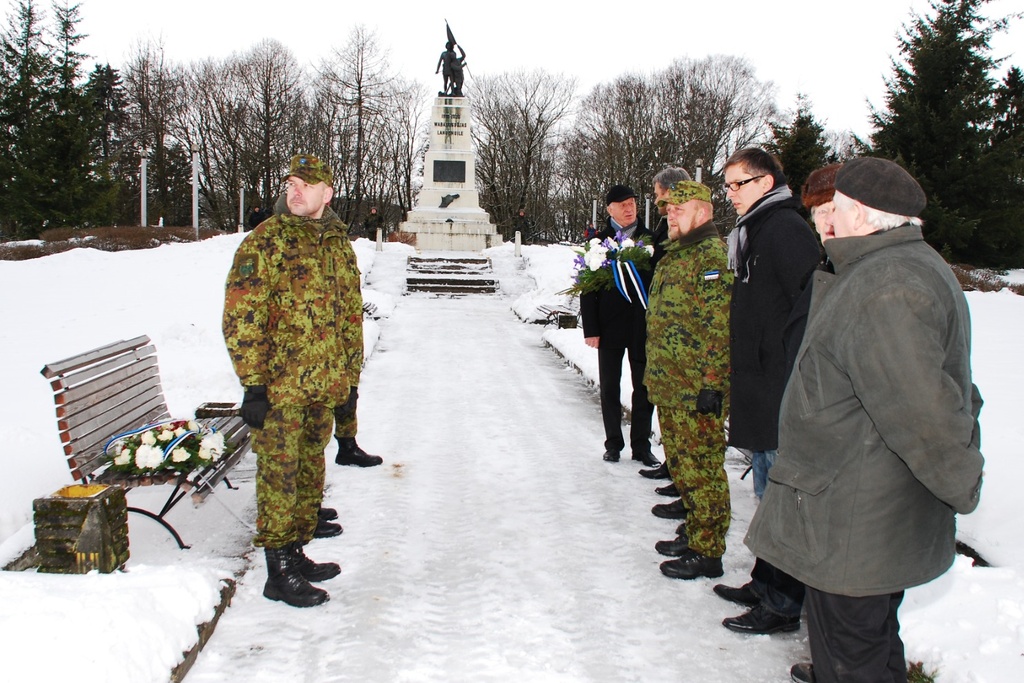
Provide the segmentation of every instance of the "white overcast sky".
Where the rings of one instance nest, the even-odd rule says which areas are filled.
[[[727,54],[746,57],[756,68],[757,77],[777,85],[779,106],[792,109],[798,91],[810,96],[815,116],[829,128],[869,134],[868,103],[883,105],[884,81],[891,73],[890,58],[897,53],[897,35],[913,11],[929,12],[928,0],[862,0],[852,3],[829,0],[689,0],[643,2],[558,0],[412,2],[408,0],[340,0],[316,2],[249,0],[81,0],[81,32],[89,35],[81,47],[96,61],[119,67],[139,40],[161,40],[171,61],[187,62],[245,51],[263,38],[275,38],[291,49],[302,64],[315,64],[334,47],[343,47],[352,25],[360,24],[375,31],[392,64],[403,76],[440,88],[441,80],[433,71],[445,41],[445,18],[467,53],[470,70],[466,90],[472,96],[472,75],[536,68],[577,77],[582,95],[595,85],[627,72],[649,73],[667,67],[675,58]],[[993,40],[994,56],[1007,58],[1007,64],[1024,65],[1024,20]],[[1021,0],[993,0],[985,11],[990,17],[1022,9]],[[18,0],[0,0],[9,19]],[[37,0],[38,7],[49,9],[50,2]]]

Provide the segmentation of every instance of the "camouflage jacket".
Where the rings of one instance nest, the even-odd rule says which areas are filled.
[[[347,227],[328,206],[319,221],[281,212],[261,224],[239,245],[226,285],[223,330],[227,348],[242,386],[266,385],[271,404],[304,405],[323,403],[334,406],[346,400],[350,386],[357,385],[363,358],[362,323],[362,301],[355,253],[347,235]]]
[[[657,265],[649,295],[647,318],[647,363],[644,378],[651,402],[655,405],[694,408],[697,394],[702,388],[717,389],[728,397],[730,355],[729,351],[730,317],[729,307],[734,274],[727,268],[727,249],[714,224],[710,221],[678,240],[669,243],[664,256]]]

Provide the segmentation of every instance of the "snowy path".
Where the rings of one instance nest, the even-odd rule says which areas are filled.
[[[261,598],[265,570],[260,555],[188,680],[192,683],[240,681],[786,681],[790,663],[805,657],[805,631],[782,637],[740,637],[720,627],[721,619],[743,611],[713,596],[709,581],[679,582],[661,576],[653,543],[673,535],[676,523],[651,516],[650,505],[663,501],[628,459],[613,466],[600,460],[603,439],[595,392],[540,343],[541,327],[519,323],[502,297],[449,298],[404,296],[383,328],[378,349],[362,374],[360,397],[360,445],[385,457],[385,466],[364,470],[336,467],[329,449],[327,502],[339,509],[344,535],[312,543],[306,550],[316,560],[341,562],[343,574],[323,585],[333,598],[323,607],[299,611]],[[740,540],[751,510],[749,487],[742,483],[724,580],[742,582],[752,562]]]

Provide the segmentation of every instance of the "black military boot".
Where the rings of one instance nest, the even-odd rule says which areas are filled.
[[[312,586],[298,571],[297,562],[292,544],[277,548],[265,548],[268,576],[263,593],[266,598],[283,602],[294,607],[307,607],[319,605],[329,600],[329,595],[326,591]]]
[[[669,541],[660,541],[655,544],[655,548],[657,552],[663,555],[671,557],[679,557],[686,553],[689,548],[688,541],[688,537],[684,528],[681,532],[677,534],[677,538]]]
[[[309,582],[319,582],[331,579],[339,575],[341,571],[339,564],[330,562],[326,563],[317,563],[305,556],[302,543],[294,542],[292,546],[298,572]]]
[[[355,437],[336,437],[338,445],[338,452],[336,458],[336,464],[341,465],[348,465],[362,467],[371,467],[383,464],[383,458],[375,455],[371,455],[367,453],[357,445]]]
[[[642,476],[651,479],[669,479],[670,475],[667,464],[663,462],[658,466],[653,469],[642,469],[637,472]]]
[[[700,577],[716,578],[724,575],[721,557],[712,558],[699,553],[689,548],[684,554],[677,559],[661,563],[660,568],[663,574],[671,578],[688,580]]]
[[[334,520],[338,518],[338,514],[336,509],[327,507],[323,507],[321,506],[318,510],[318,519],[325,521],[330,521]]]
[[[314,538],[329,538],[337,536],[343,533],[343,527],[339,524],[328,521],[319,516],[318,515],[317,523],[313,535]]]
[[[656,488],[655,492],[659,495],[678,498],[680,497],[680,493],[674,482],[670,482],[668,485]]]
[[[686,519],[687,510],[680,498],[669,503],[659,504],[652,507],[652,514],[658,517],[666,519]]]

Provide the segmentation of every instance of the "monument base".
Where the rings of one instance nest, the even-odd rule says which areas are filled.
[[[416,235],[416,246],[419,251],[479,251],[502,244],[502,239],[486,212],[479,209],[436,209],[418,208],[408,213],[408,220],[400,224],[400,230]]]

